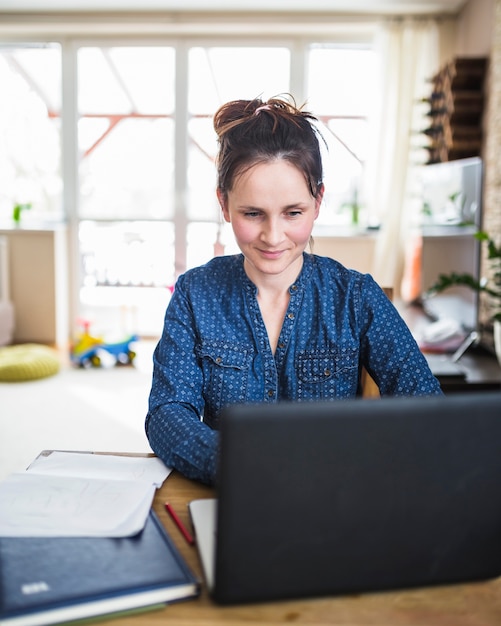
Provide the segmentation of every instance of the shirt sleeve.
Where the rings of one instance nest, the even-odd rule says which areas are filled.
[[[430,395],[438,395],[442,394],[439,382],[431,371],[411,332],[393,304],[370,275],[365,275],[362,289],[361,330],[361,341],[362,359],[366,368],[379,387],[382,396]]]
[[[215,480],[219,434],[202,421],[203,406],[202,387],[202,374],[195,355],[196,333],[192,310],[184,289],[184,281],[182,276],[178,282],[166,312],[162,335],[153,355],[153,376],[145,427],[147,436],[152,449],[168,466],[176,469],[189,478],[213,485]]]

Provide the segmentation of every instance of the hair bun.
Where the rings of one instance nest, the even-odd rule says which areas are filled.
[[[251,100],[237,100],[231,101],[221,106],[214,116],[214,128],[219,138],[228,131],[240,124],[251,120],[256,116],[262,113],[267,113],[273,116],[279,116],[284,117],[297,124],[298,117],[312,119],[316,119],[311,113],[303,111],[302,108],[297,107],[294,98],[290,95],[285,96],[277,96],[264,101],[258,98]]]

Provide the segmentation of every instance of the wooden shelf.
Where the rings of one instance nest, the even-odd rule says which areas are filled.
[[[428,164],[453,160],[481,155],[483,142],[482,121],[484,106],[484,87],[487,68],[487,58],[483,57],[456,58],[449,62],[431,79],[432,92],[428,100],[431,109],[425,114],[429,126],[422,131],[426,139],[426,148],[429,154]]]

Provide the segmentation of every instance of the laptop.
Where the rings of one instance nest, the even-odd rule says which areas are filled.
[[[222,605],[370,591],[486,579],[501,575],[501,392],[481,392],[438,397],[386,398],[373,400],[247,405],[228,406],[221,418],[221,448],[216,499],[192,501],[189,506],[203,568],[212,597]]]

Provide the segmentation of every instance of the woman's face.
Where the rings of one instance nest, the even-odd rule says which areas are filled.
[[[254,281],[265,276],[284,276],[290,285],[296,278],[302,266],[302,254],[309,242],[314,222],[318,215],[323,193],[323,186],[317,199],[312,197],[302,172],[287,161],[281,159],[270,162],[257,164],[236,178],[232,190],[228,192],[226,200],[218,193],[225,220],[231,223],[237,243],[245,258],[245,266],[248,276]]]

